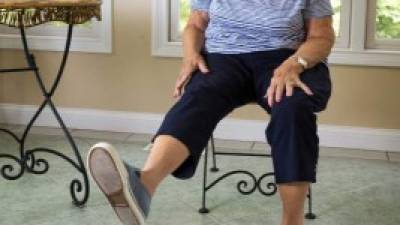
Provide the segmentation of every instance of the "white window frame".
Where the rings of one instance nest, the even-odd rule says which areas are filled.
[[[170,35],[169,40],[173,41],[180,42],[182,37],[181,38],[180,25],[180,0],[170,0],[170,18]]]
[[[94,53],[112,53],[112,6],[113,0],[107,0],[103,2],[101,11],[102,13],[102,21],[93,20],[93,25],[87,28],[76,26],[74,28],[70,51]],[[33,50],[56,51],[63,51],[65,46],[66,36],[67,31],[66,27],[57,27],[50,25],[43,24],[32,28],[27,28],[27,36],[29,47]],[[7,28],[3,25],[0,29],[0,49],[22,49],[21,38],[18,29],[12,28]]]
[[[381,66],[390,67],[400,67],[400,51],[393,50],[377,49],[372,48],[368,43],[368,31],[371,27],[367,29],[368,13],[368,5],[374,0],[342,0],[343,5],[342,9],[341,28],[341,34],[329,59],[330,64],[339,65]],[[182,43],[171,38],[171,25],[173,21],[180,21],[171,19],[171,12],[178,13],[179,9],[171,10],[172,6],[180,8],[178,4],[171,4],[171,0],[152,0],[152,55],[160,57],[182,57]]]
[[[172,9],[170,0],[152,0],[152,56],[171,57],[182,57],[183,53],[182,48],[182,44],[180,41],[172,40],[170,35],[171,19],[171,13]],[[174,12],[179,13],[179,10],[175,9]],[[179,5],[175,4],[175,7],[179,7]]]
[[[350,21],[351,20],[347,19],[351,17],[351,1],[345,0],[340,0],[342,5],[341,8],[340,20],[339,35],[340,36],[336,37],[335,48],[348,48],[350,44]]]

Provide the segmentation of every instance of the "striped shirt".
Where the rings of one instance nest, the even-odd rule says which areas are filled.
[[[191,6],[192,10],[196,10],[205,11],[209,13],[210,20],[205,35],[206,36],[205,51],[212,53],[217,53],[232,54],[271,50],[283,48],[297,49],[304,41],[306,35],[304,25],[306,20],[312,18],[319,18],[332,15],[333,13],[330,0],[191,0]]]

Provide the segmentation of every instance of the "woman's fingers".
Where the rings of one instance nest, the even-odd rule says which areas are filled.
[[[206,74],[210,72],[205,61],[203,60],[205,59],[199,59],[198,66],[199,70],[203,73]]]
[[[181,97],[184,91],[184,89],[186,85],[190,80],[192,73],[198,69],[199,70],[204,74],[206,74],[210,72],[206,63],[204,59],[200,56],[194,60],[184,61],[182,67],[181,72],[176,82],[173,94],[174,97],[177,98]]]
[[[301,81],[299,81],[301,80],[297,81],[297,86],[303,90],[306,94],[310,96],[314,94],[313,93],[309,87]]]
[[[176,83],[173,96],[176,98],[180,97],[182,94],[183,88],[185,84],[186,84],[189,79],[191,72],[188,72],[188,70],[182,70],[182,71],[176,82]]]
[[[283,81],[281,81],[277,83],[276,87],[275,96],[275,100],[276,102],[280,102],[282,98],[283,93],[285,88],[285,83],[284,85]]]
[[[286,92],[286,96],[289,97],[293,96],[295,86],[301,89],[308,95],[313,95],[313,93],[309,87],[299,79],[294,80],[288,80],[284,81],[281,79],[275,79],[273,78],[270,85],[267,90],[266,96],[268,103],[268,104],[271,108],[273,106],[275,102],[279,102],[282,100],[284,92]]]
[[[286,96],[289,97],[293,95],[293,87],[294,89],[293,84],[294,83],[288,82],[285,84],[286,92]]]
[[[178,83],[177,82],[174,89],[173,96],[174,98],[178,98],[180,95],[180,89],[181,89]]]
[[[268,104],[271,108],[275,102],[280,102],[282,99],[283,92],[285,91],[285,84],[283,80],[278,78],[273,78],[267,91],[266,97],[268,98]]]
[[[268,89],[266,95],[268,103],[269,106],[272,107],[274,103],[275,90],[276,86],[274,83],[271,83],[271,84]]]

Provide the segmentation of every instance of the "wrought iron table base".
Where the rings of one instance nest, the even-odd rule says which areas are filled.
[[[274,173],[272,172],[263,174],[258,178],[252,173],[248,171],[244,170],[236,170],[228,172],[224,174],[217,178],[209,184],[207,184],[208,164],[208,157],[209,147],[207,146],[205,150],[204,163],[202,198],[202,206],[199,210],[199,213],[209,213],[210,211],[206,206],[206,193],[217,184],[223,180],[231,176],[235,175],[240,174],[248,176],[251,180],[251,183],[246,180],[240,180],[237,184],[237,189],[240,193],[244,195],[248,195],[253,193],[257,190],[265,196],[270,196],[274,195],[277,191],[277,187],[276,183],[272,181],[268,182],[263,187],[263,181],[268,178],[274,178]],[[241,153],[223,152],[219,152],[215,151],[214,138],[212,135],[210,140],[213,163],[213,165],[210,169],[211,172],[218,172],[219,170],[216,164],[216,155],[244,156],[267,157],[271,157],[271,154],[259,154]],[[312,191],[310,186],[307,196],[308,200],[308,210],[304,217],[307,219],[315,219],[316,215],[312,211]]]
[[[57,88],[62,77],[69,53],[73,29],[73,24],[69,24],[66,42],[61,64],[56,77],[49,91],[45,87],[43,80],[40,74],[33,54],[29,50],[24,26],[20,25],[20,31],[25,57],[28,64],[28,68],[6,69],[0,69],[0,73],[20,72],[27,71],[33,71],[37,82],[44,97],[43,101],[27,125],[20,139],[16,134],[9,130],[0,128],[0,132],[4,132],[12,137],[19,145],[19,149],[20,153],[19,157],[8,154],[0,154],[0,158],[5,158],[14,161],[18,164],[19,168],[16,173],[13,164],[7,164],[1,167],[1,174],[5,179],[12,180],[16,180],[23,176],[25,172],[36,174],[44,174],[48,171],[50,166],[48,161],[42,158],[37,158],[35,153],[46,153],[55,155],[65,160],[73,166],[82,175],[83,181],[78,179],[73,179],[70,184],[70,192],[74,205],[79,206],[83,206],[88,200],[90,188],[86,170],[77,146],[61,117],[57,109],[52,100],[52,98]],[[68,141],[72,148],[76,158],[77,158],[77,162],[65,155],[55,150],[47,148],[36,148],[27,150],[25,145],[27,137],[33,125],[46,106],[49,106],[63,131]],[[20,21],[23,18],[20,15]],[[22,21],[19,23],[23,25]]]

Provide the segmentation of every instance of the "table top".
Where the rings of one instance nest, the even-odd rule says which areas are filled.
[[[101,4],[101,0],[0,0],[0,8],[28,8],[49,7],[70,6],[97,6]]]
[[[0,0],[0,24],[8,25],[12,27],[21,27],[19,26],[29,27],[39,25],[47,22],[56,21],[64,22],[70,24],[81,24],[87,22],[93,18],[97,18],[97,20],[101,20],[101,8],[102,0]]]

